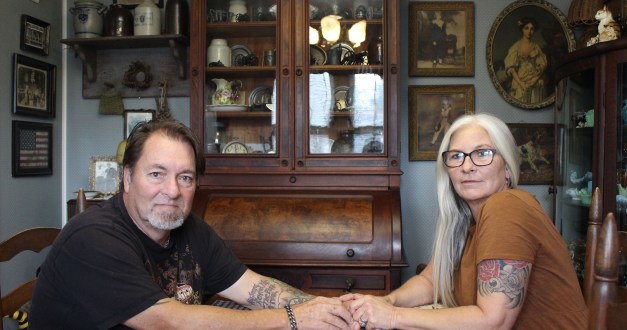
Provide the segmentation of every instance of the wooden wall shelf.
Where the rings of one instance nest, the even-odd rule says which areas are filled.
[[[60,40],[62,43],[71,46],[76,53],[76,55],[82,61],[85,74],[89,82],[95,82],[97,78],[97,63],[96,59],[98,50],[125,49],[154,48],[170,48],[173,56],[178,64],[178,75],[181,80],[185,80],[187,73],[187,48],[189,44],[189,38],[182,35],[159,35],[157,36],[135,36],[113,37],[81,38],[73,38]]]

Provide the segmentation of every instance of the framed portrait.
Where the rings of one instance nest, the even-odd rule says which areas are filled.
[[[453,121],[464,114],[474,113],[474,85],[439,85],[437,86],[410,86],[409,113],[409,160],[436,160],[441,141],[444,135]]]
[[[142,122],[149,121],[155,118],[155,110],[136,109],[134,110],[124,110],[124,139],[127,139],[131,132],[138,124]]]
[[[22,121],[13,120],[12,123],[12,177],[22,176],[45,175],[52,175],[52,124]]]
[[[121,5],[136,6],[142,3],[145,0],[114,0],[114,3],[121,4]],[[153,0],[156,5],[161,8],[163,7],[163,0]]]
[[[13,67],[13,113],[17,114],[44,117],[55,117],[56,87],[56,66],[15,53]]]
[[[555,126],[552,124],[511,124],[507,124],[515,139],[520,157],[521,161],[519,183],[521,185],[549,185],[553,183],[554,175],[554,167],[558,159],[555,154],[556,141],[555,140]]]
[[[92,156],[90,159],[89,182],[89,190],[96,191],[106,194],[115,194],[118,190],[121,172],[120,173],[121,168],[117,162],[115,156]]]
[[[555,6],[543,0],[519,0],[507,6],[498,16],[493,24],[489,33],[486,47],[487,55],[487,66],[491,80],[498,92],[508,103],[523,109],[542,109],[554,103],[555,99],[555,84],[554,75],[556,62],[564,55],[575,49],[575,41],[573,33],[569,28],[565,17]]]
[[[410,76],[474,76],[474,2],[426,2],[409,2],[409,48],[408,67]]]
[[[20,45],[20,49],[46,56],[49,54],[50,34],[50,24],[36,18],[26,15],[21,15],[21,24],[20,28],[21,32]]]

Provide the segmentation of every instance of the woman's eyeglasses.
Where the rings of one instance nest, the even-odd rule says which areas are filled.
[[[496,149],[478,149],[467,153],[459,151],[446,151],[442,153],[442,157],[444,162],[446,166],[451,168],[458,167],[463,165],[467,156],[469,156],[473,164],[477,166],[486,166],[491,164],[494,158],[495,152],[496,154]]]

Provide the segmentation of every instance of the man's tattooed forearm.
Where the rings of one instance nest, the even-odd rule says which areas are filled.
[[[513,309],[521,306],[524,300],[526,286],[530,272],[530,266],[528,262],[516,260],[484,260],[478,266],[477,282],[479,293],[483,296],[487,296],[492,293],[499,292],[505,294],[508,299],[508,307]]]
[[[297,304],[312,299],[313,297],[282,282],[271,278],[267,278],[254,285],[249,295],[247,302],[252,305],[264,308],[277,308],[289,304]]]

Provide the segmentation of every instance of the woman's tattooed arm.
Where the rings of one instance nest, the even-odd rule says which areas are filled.
[[[279,308],[288,304],[292,305],[301,303],[313,299],[314,297],[273,278],[263,278],[262,280],[254,284],[252,289],[249,293],[249,297],[247,301],[250,305],[257,306],[263,308]]]
[[[477,285],[479,293],[483,296],[487,296],[493,293],[499,292],[505,294],[508,299],[508,303],[507,307],[513,309],[521,307],[524,301],[526,286],[530,275],[531,265],[526,261],[502,259],[483,260],[478,266]]]

